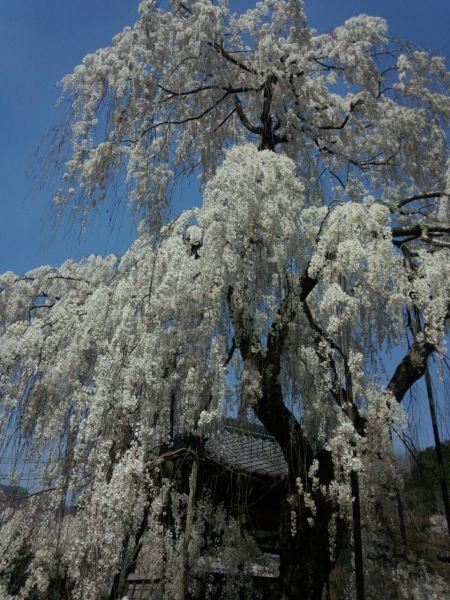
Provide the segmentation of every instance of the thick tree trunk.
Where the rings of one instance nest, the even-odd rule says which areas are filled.
[[[324,564],[313,550],[322,545],[318,539],[316,543],[311,543],[313,535],[302,535],[298,533],[293,536],[291,530],[291,507],[288,502],[284,501],[282,509],[280,539],[280,581],[285,599],[320,600],[322,597],[322,592],[329,573]]]
[[[321,486],[327,487],[334,478],[331,454],[325,450],[317,451],[313,449],[295,416],[285,405],[282,386],[279,379],[281,368],[281,357],[289,325],[295,313],[288,303],[280,308],[280,318],[269,333],[265,350],[254,335],[251,317],[234,306],[232,287],[227,297],[234,329],[236,343],[246,364],[261,376],[261,396],[252,406],[254,413],[278,443],[288,465],[289,473],[285,499],[282,503],[279,540],[280,548],[280,583],[285,600],[321,600],[324,587],[329,580],[329,575],[335,564],[330,558],[329,527],[333,514],[333,505],[318,491],[314,493],[312,483],[308,474],[315,458],[319,461],[318,477]],[[297,480],[314,496],[316,511],[313,527],[307,521],[312,515],[297,487]],[[316,281],[309,278],[306,270],[302,277],[302,300],[313,288]],[[339,556],[342,530],[337,536],[334,556]]]
[[[286,600],[322,600],[323,591],[329,580],[329,576],[335,565],[335,558],[338,554],[342,541],[343,525],[339,520],[337,524],[336,548],[330,548],[330,535],[329,526],[332,516],[332,507],[329,501],[321,496],[315,498],[317,511],[312,527],[308,521],[309,511],[304,505],[296,509],[291,502],[285,500],[282,504],[281,510],[280,543],[280,582],[282,591]],[[294,520],[294,512],[298,518]]]

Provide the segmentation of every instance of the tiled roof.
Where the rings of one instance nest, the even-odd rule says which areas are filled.
[[[280,448],[273,436],[269,435],[262,425],[246,422],[228,417],[218,435],[213,435],[206,441],[203,451],[203,455],[214,459],[227,466],[247,472],[275,477],[281,477],[287,474],[287,466]],[[164,453],[174,449],[192,446],[195,438],[187,432],[182,433],[175,431],[170,435],[166,429],[163,442],[159,447],[159,452]]]
[[[244,423],[227,418],[220,443],[206,442],[205,452],[225,464],[249,472],[274,476],[283,476],[287,474],[287,466],[280,448],[273,437],[260,425],[249,423]]]

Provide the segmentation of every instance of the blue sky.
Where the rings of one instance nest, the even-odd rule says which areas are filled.
[[[126,26],[133,25],[138,17],[137,0],[0,0],[0,234],[0,272],[11,270],[19,274],[42,264],[58,266],[69,257],[77,258],[89,254],[123,253],[135,234],[134,227],[126,220],[110,234],[109,215],[103,215],[100,222],[93,225],[86,236],[55,229],[49,219],[45,217],[52,195],[52,188],[46,185],[38,192],[32,193],[36,182],[32,156],[42,136],[64,117],[64,109],[55,109],[60,90],[55,84],[79,63],[86,54],[109,44],[113,36]],[[387,18],[391,35],[409,40],[446,56],[450,57],[450,2],[446,0],[334,0],[306,0],[306,10],[310,25],[320,32],[342,23],[346,19],[361,12]],[[183,204],[188,205],[199,199],[195,182],[183,187]],[[233,9],[241,11],[253,5],[253,1],[232,0]],[[175,211],[180,201],[180,195],[175,204]]]

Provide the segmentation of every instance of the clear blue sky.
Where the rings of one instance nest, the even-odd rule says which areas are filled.
[[[0,273],[10,269],[19,274],[42,264],[59,265],[69,257],[78,258],[87,254],[123,253],[134,234],[133,226],[126,222],[112,235],[108,233],[108,215],[104,215],[101,222],[93,226],[87,236],[57,232],[56,239],[51,241],[54,231],[50,222],[43,219],[52,196],[52,188],[45,187],[33,195],[32,157],[37,145],[47,129],[62,120],[64,111],[55,107],[60,91],[55,84],[79,63],[86,54],[109,44],[113,36],[127,26],[133,25],[138,17],[137,0],[0,0],[0,220]],[[387,18],[391,36],[407,39],[450,57],[450,0],[306,0],[306,10],[310,24],[320,32],[342,23],[346,19],[361,12]],[[254,5],[250,0],[233,0],[232,7],[240,11]],[[182,191],[188,195],[187,204],[196,198],[194,183]]]

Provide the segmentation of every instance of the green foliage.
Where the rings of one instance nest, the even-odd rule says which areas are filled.
[[[440,476],[435,447],[431,446],[417,454],[417,461],[405,477],[405,496],[410,507],[424,512],[426,516],[439,512],[442,506],[442,496]],[[450,488],[450,440],[442,443],[442,451],[447,482],[447,484]]]
[[[33,557],[27,546],[24,544],[19,552],[12,568],[7,588],[8,593],[14,596],[18,594],[25,584],[28,576],[27,571]],[[38,596],[37,592],[33,591],[27,596],[27,600],[38,600]]]
[[[12,596],[18,595],[22,590],[26,583],[28,575],[28,569],[33,559],[33,555],[28,546],[24,544],[18,554],[11,571],[7,587],[7,592]],[[35,587],[27,593],[26,600],[42,600],[45,596],[45,600],[62,600],[67,597],[67,583],[66,578],[62,577],[51,581],[48,589],[44,596],[38,592]]]
[[[0,491],[4,493],[6,495],[15,499],[19,499],[29,494],[28,490],[22,487],[18,486],[14,486],[2,484],[0,484]]]

